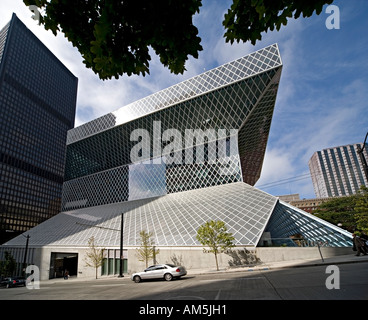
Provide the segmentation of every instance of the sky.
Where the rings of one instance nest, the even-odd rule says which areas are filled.
[[[260,189],[275,196],[298,193],[302,199],[315,197],[309,170],[308,162],[315,151],[332,147],[363,142],[368,129],[368,0],[336,0],[332,3],[338,7],[340,20],[339,29],[327,29],[326,19],[337,26],[337,20],[330,20],[336,12],[327,11],[327,4],[320,15],[315,14],[309,18],[289,19],[288,24],[277,31],[264,33],[261,40],[254,46],[249,43],[226,43],[222,23],[224,15],[231,4],[232,0],[203,0],[200,12],[193,17],[194,24],[199,30],[203,48],[197,60],[191,57],[186,64],[187,71],[182,75],[174,75],[160,63],[159,59],[151,50],[150,75],[144,76],[124,76],[117,80],[100,80],[92,70],[86,68],[79,53],[60,32],[55,38],[51,31],[47,31],[31,18],[33,14],[21,0],[0,0],[0,29],[10,20],[13,12],[62,62],[79,79],[76,118],[76,127],[122,107],[130,103],[228,62],[239,58],[274,43],[278,43],[283,63],[283,69],[267,147],[260,179],[255,186]]]

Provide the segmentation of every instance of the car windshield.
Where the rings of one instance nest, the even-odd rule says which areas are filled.
[[[176,266],[172,264],[165,264],[170,267],[175,268]]]

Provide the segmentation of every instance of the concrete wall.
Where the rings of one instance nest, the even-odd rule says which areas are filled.
[[[318,247],[308,247],[262,248],[250,248],[238,247],[229,252],[218,255],[218,263],[220,269],[239,266],[253,266],[258,264],[276,262],[297,260],[304,259],[322,259]],[[156,263],[171,263],[184,265],[188,270],[193,269],[197,269],[216,270],[216,264],[214,254],[210,253],[203,253],[203,249],[198,247],[190,247],[184,248],[172,247],[170,248],[161,248],[159,253],[156,258]],[[128,250],[128,272],[131,273],[145,269],[145,263],[139,261],[135,255],[135,250]],[[323,258],[327,258],[340,255],[353,254],[352,248],[343,248],[321,247],[321,251]],[[148,263],[153,265],[153,260]]]
[[[239,266],[253,266],[258,264],[276,262],[297,260],[304,259],[321,259],[320,253],[317,247],[308,247],[262,248],[250,248],[238,247],[229,252],[218,255],[218,263],[220,269]],[[203,249],[198,247],[190,247],[184,248],[172,247],[170,248],[161,248],[159,253],[156,258],[156,263],[171,263],[184,265],[188,270],[193,269],[197,269],[216,270],[216,264],[214,254],[210,253],[203,253]],[[135,250],[128,250],[128,272],[131,273],[145,269],[145,263],[139,262],[135,254]],[[321,253],[324,258],[347,254],[352,254],[352,248],[341,248],[321,247]],[[154,261],[150,261],[150,266]]]
[[[252,266],[263,263],[267,263],[283,261],[289,261],[303,259],[320,259],[321,257],[317,247],[302,248],[296,247],[274,248],[250,248],[238,247],[227,253],[218,254],[218,263],[220,269],[228,268],[232,266]],[[184,265],[188,270],[195,269],[216,270],[216,264],[214,254],[210,253],[204,253],[202,247],[162,247],[156,258],[156,263],[170,263]],[[50,276],[51,252],[68,253],[78,253],[78,278],[95,278],[95,268],[86,266],[85,255],[87,248],[79,248],[45,247],[43,248],[35,248],[34,257],[34,264],[40,268],[40,280],[48,280]],[[147,267],[144,262],[138,261],[135,248],[124,248],[128,250],[127,255],[128,261],[128,274],[143,270]],[[347,254],[353,254],[352,248],[335,248],[321,247],[323,258]],[[101,277],[101,267],[98,270],[98,277]],[[150,260],[149,265],[155,264],[153,260]]]
[[[283,248],[279,247],[269,248],[263,247],[261,248],[256,248],[256,254],[259,259],[264,263],[276,262],[297,260],[302,259],[321,259],[321,256],[318,247],[289,247]],[[331,247],[320,247],[323,258],[327,258],[340,255],[351,254],[353,253],[352,248],[348,247],[335,248]]]
[[[34,257],[34,264],[39,267],[40,271],[40,280],[48,280],[50,277],[50,271],[51,253],[55,252],[64,253],[78,253],[78,277],[83,277],[90,278],[95,277],[95,269],[90,267],[86,267],[86,263],[84,259],[85,257],[85,253],[87,249],[79,248],[62,248],[56,247],[58,248],[40,248],[36,250]],[[102,274],[100,268],[98,271],[98,275]]]
[[[156,257],[156,263],[160,264],[167,263],[171,263],[185,266],[187,270],[188,269],[196,269],[200,268],[209,269],[216,269],[216,265],[215,256],[209,253],[203,253],[203,248],[199,247],[166,247],[164,248],[159,248],[160,250],[159,254]],[[128,273],[132,273],[144,270],[146,266],[145,262],[138,261],[135,248],[128,251]],[[228,265],[226,257],[223,253],[218,256],[218,262],[221,267]],[[149,260],[149,265],[154,264],[153,260]]]

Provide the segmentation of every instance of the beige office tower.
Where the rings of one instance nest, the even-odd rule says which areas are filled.
[[[368,182],[365,173],[362,158],[358,153],[358,148],[363,148],[363,144],[353,144],[330,148],[315,152],[309,161],[309,166],[315,193],[317,198],[327,197],[344,196],[355,194],[357,193],[362,185],[368,186]],[[365,159],[368,159],[367,144],[363,150],[363,155]]]

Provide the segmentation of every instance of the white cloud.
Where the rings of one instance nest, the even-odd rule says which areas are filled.
[[[271,149],[266,151],[264,162],[262,173],[261,177],[256,185],[260,185],[280,180],[284,177],[291,177],[295,175],[295,172],[291,160],[293,158],[289,152],[285,152],[279,149]]]

